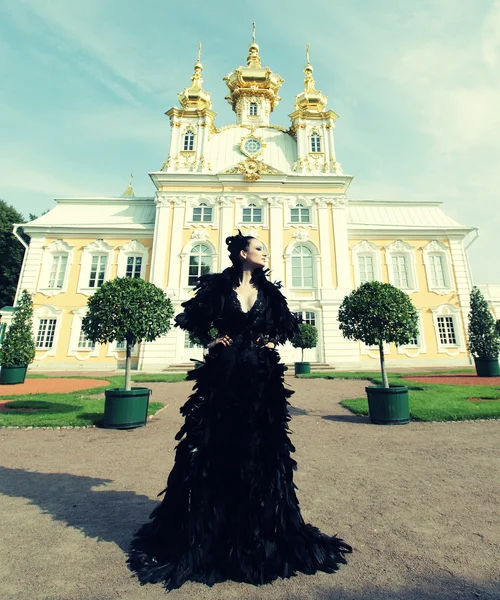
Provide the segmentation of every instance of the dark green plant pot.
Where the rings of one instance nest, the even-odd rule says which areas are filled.
[[[380,386],[369,386],[365,388],[367,393],[370,418],[371,422],[375,424],[396,425],[409,423],[410,419],[408,391],[407,386],[390,386],[388,389]]]
[[[5,384],[9,385],[16,384],[20,384],[24,383],[28,366],[27,365],[13,366],[4,366],[2,365],[0,373],[0,384]]]
[[[310,369],[310,362],[296,362],[294,363],[295,369],[295,375],[304,374],[308,374],[311,372]]]
[[[125,429],[140,427],[146,425],[147,421],[147,415],[151,391],[149,388],[135,387],[126,392],[123,388],[113,388],[105,391],[104,428]]]
[[[482,377],[491,377],[500,376],[500,367],[498,357],[491,359],[474,357],[474,359],[477,376]]]

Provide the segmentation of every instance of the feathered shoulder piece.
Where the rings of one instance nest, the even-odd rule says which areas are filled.
[[[221,273],[210,273],[200,277],[194,290],[195,296],[182,304],[184,311],[175,317],[175,325],[187,331],[200,341],[201,344],[206,346],[211,341],[210,330],[215,320],[221,316],[224,309],[226,299],[231,291],[232,287],[231,281]]]
[[[280,290],[282,286],[281,282],[271,282],[264,276],[258,284],[264,289],[266,300],[266,309],[265,320],[268,335],[277,343],[283,344],[294,336],[298,329],[298,320],[296,314],[290,311],[285,297]]]

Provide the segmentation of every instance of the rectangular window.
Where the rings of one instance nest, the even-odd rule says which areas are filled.
[[[78,342],[78,349],[81,350],[93,350],[95,347],[95,343],[88,339],[85,335],[82,329],[81,329]]]
[[[302,322],[306,324],[309,324],[315,326],[316,324],[316,313],[314,312],[309,311],[305,311],[301,313],[302,317]]]
[[[127,256],[126,276],[133,278],[140,278],[141,276],[142,260],[142,256]]]
[[[393,256],[394,283],[395,286],[401,289],[408,289],[409,287],[408,273],[407,269],[406,258],[403,254],[398,256]]]
[[[443,345],[457,345],[456,336],[454,326],[454,320],[452,316],[438,316],[437,319],[440,342]]]
[[[192,217],[193,222],[212,222],[212,208],[204,205],[197,207],[193,208],[193,219]]]
[[[291,223],[310,223],[310,213],[309,208],[297,207],[291,209],[291,217],[290,219]]]
[[[103,284],[104,280],[107,261],[107,255],[92,255],[92,261],[89,282],[89,288],[98,288]]]
[[[249,114],[252,116],[256,116],[257,114],[257,103],[255,102],[250,102],[249,109]]]
[[[45,318],[40,320],[37,334],[36,343],[36,349],[48,349],[52,348],[53,344],[57,319]]]
[[[372,256],[359,256],[358,259],[359,263],[359,267],[360,283],[362,283],[374,281],[374,277],[373,258]]]
[[[248,207],[250,208],[243,208],[243,212],[242,221],[245,223],[262,223],[262,208]]]
[[[431,275],[431,282],[433,287],[441,288],[446,287],[445,273],[444,270],[443,257],[440,255],[430,255],[429,260]]]
[[[67,262],[67,255],[57,255],[53,257],[52,266],[48,284],[48,289],[62,289],[63,285]]]

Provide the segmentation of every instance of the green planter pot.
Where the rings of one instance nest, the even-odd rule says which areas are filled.
[[[482,377],[491,377],[500,376],[500,367],[498,357],[492,359],[480,358],[474,357],[474,359],[477,376]]]
[[[408,389],[406,386],[391,386],[388,388],[377,386],[369,386],[364,389],[367,391],[370,419],[372,423],[377,424],[396,425],[409,423],[410,419]]]
[[[19,366],[2,366],[0,373],[0,384],[5,384],[9,385],[16,384],[20,384],[24,383],[28,366],[26,365],[21,365]]]
[[[308,374],[311,372],[310,369],[310,363],[308,362],[296,362],[294,363],[295,371],[295,375],[304,374]]]
[[[136,387],[127,392],[122,388],[113,388],[105,391],[104,428],[127,429],[145,426],[147,422],[147,415],[151,390],[148,388]]]

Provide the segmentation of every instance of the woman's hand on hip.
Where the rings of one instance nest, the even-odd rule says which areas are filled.
[[[208,348],[211,349],[218,345],[218,344],[222,344],[223,346],[227,346],[231,345],[232,341],[232,339],[227,335],[225,335],[217,338],[208,345]]]

